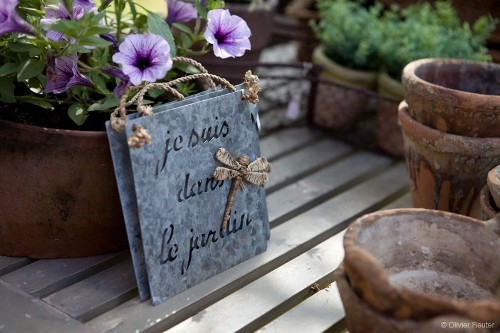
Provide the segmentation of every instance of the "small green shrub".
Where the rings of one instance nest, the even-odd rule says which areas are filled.
[[[449,1],[436,1],[432,7],[429,3],[417,3],[402,10],[397,7],[393,7],[386,11],[381,19],[383,41],[379,46],[379,56],[381,60],[381,68],[394,78],[400,79],[402,71],[405,65],[414,60],[425,58],[455,58],[488,61],[492,58],[487,54],[486,40],[495,27],[496,21],[490,17],[484,16],[478,19],[472,26],[466,22],[462,22]]]
[[[324,49],[327,56],[338,63],[351,68],[365,70],[384,70],[391,76],[399,80],[404,66],[414,60],[431,57],[442,58],[457,58],[487,61],[492,59],[487,53],[486,40],[495,28],[497,20],[484,15],[471,25],[460,20],[450,1],[443,0],[435,1],[433,5],[426,3],[415,3],[404,9],[394,6],[384,10],[382,5],[377,2],[369,7],[364,5],[363,1],[335,0],[316,0],[320,21],[309,23]]]
[[[380,29],[374,27],[380,23],[379,18],[382,11],[382,5],[376,5],[369,8],[364,7],[362,1],[334,0],[317,0],[317,7],[320,19],[318,22],[311,22],[311,27],[323,46],[326,55],[337,63],[354,69],[371,70],[377,70],[379,66],[378,49],[381,39]]]

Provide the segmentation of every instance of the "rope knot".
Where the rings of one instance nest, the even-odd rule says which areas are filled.
[[[241,99],[249,101],[251,103],[256,104],[259,102],[258,93],[262,90],[260,86],[258,86],[259,79],[257,75],[253,74],[249,69],[245,74],[244,81],[245,86],[247,93],[248,94],[246,94],[242,92]]]
[[[135,148],[140,148],[144,146],[145,145],[150,143],[152,139],[151,135],[141,126],[137,124],[133,124],[132,127],[133,132],[134,130],[134,134],[128,138],[128,145]]]

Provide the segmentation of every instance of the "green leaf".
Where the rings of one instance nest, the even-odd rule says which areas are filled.
[[[40,107],[46,109],[53,110],[54,108],[54,106],[48,102],[43,98],[39,98],[30,96],[25,96],[21,98],[20,99],[24,102],[26,102]]]
[[[6,76],[8,75],[16,72],[18,67],[15,63],[4,63],[0,68],[0,77],[2,76]]]
[[[34,45],[29,43],[15,42],[11,42],[9,43],[8,44],[8,48],[12,51],[17,53],[24,52],[29,52],[31,56],[35,56],[40,54],[40,49],[38,48]]]
[[[82,125],[86,120],[88,116],[88,114],[85,109],[81,104],[77,103],[71,105],[68,110],[68,116],[78,125]]]
[[[161,16],[157,14],[152,12],[148,12],[148,25],[151,32],[158,35],[162,36],[167,42],[170,46],[170,54],[173,58],[176,54],[176,47],[175,43],[174,38],[167,23]]]
[[[191,35],[193,34],[192,29],[186,25],[181,23],[173,23],[173,26],[177,29],[181,31],[187,33],[185,34]]]
[[[30,78],[37,76],[42,73],[42,72],[45,67],[46,63],[40,60],[36,59],[28,59],[21,65],[17,76],[17,80],[20,81],[24,81]]]
[[[89,37],[84,37],[80,39],[80,43],[88,47],[88,46],[97,47],[106,47],[110,45],[111,45],[111,43],[103,39],[98,36],[91,36]]]
[[[109,98],[105,99],[102,103],[95,103],[91,105],[88,109],[89,112],[94,111],[100,111],[109,110],[118,106],[119,102],[119,98],[111,97],[113,98]]]
[[[15,103],[16,99],[14,94],[15,84],[10,80],[6,78],[0,78],[0,99],[2,102],[9,103]]]

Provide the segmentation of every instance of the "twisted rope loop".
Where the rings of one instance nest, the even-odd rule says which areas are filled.
[[[121,95],[119,106],[112,112],[110,121],[112,129],[117,132],[122,132],[125,127],[127,116],[126,108],[135,103],[137,104],[137,111],[140,116],[148,116],[153,114],[151,106],[143,104],[144,96],[151,89],[157,89],[162,90],[168,93],[178,100],[183,100],[184,96],[178,91],[173,86],[190,81],[205,78],[210,89],[216,89],[215,81],[225,88],[233,92],[237,90],[229,81],[216,75],[211,74],[198,62],[192,59],[185,57],[174,57],[172,61],[186,63],[193,66],[201,72],[199,73],[183,76],[167,82],[153,83],[149,83],[142,86],[130,86],[122,96]],[[246,72],[244,81],[248,94],[242,94],[242,99],[255,104],[259,101],[257,94],[261,90],[257,83],[259,79],[249,71]],[[151,141],[151,135],[142,127],[138,125],[133,125],[132,129],[134,133],[128,140],[129,146],[140,148]],[[128,97],[135,92],[134,96]]]

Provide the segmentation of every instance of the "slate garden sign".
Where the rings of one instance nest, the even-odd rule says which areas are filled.
[[[139,106],[139,112],[128,116],[126,120],[118,117],[107,123],[107,129],[140,297],[143,301],[150,297],[155,305],[213,276],[265,251],[270,234],[264,186],[272,166],[260,155],[257,93],[259,89],[255,84],[258,78],[249,72],[245,78],[245,85],[220,87],[153,108],[152,112],[141,106],[142,95],[135,101]],[[151,114],[140,117],[141,112]]]

